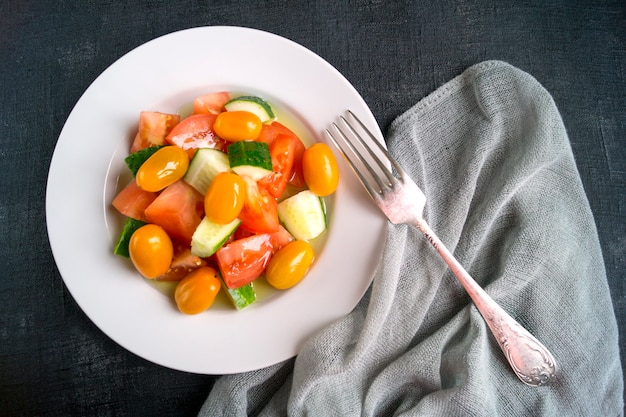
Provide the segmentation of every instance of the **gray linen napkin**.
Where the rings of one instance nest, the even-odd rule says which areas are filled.
[[[488,293],[553,352],[561,371],[552,385],[536,388],[523,385],[509,368],[497,344],[474,305],[442,261],[416,229],[402,225],[388,227],[385,250],[371,287],[353,311],[310,338],[296,359],[253,372],[219,378],[199,414],[203,416],[284,415],[301,416],[374,416],[397,415],[434,416],[614,416],[623,414],[623,379],[618,350],[617,328],[595,226],[560,115],[551,97],[533,77],[503,62],[489,61],[471,67],[396,119],[388,132],[388,148],[422,188],[428,199],[424,216],[435,232]]]

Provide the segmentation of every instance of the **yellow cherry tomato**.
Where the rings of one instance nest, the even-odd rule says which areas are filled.
[[[182,178],[185,174],[189,165],[189,158],[186,152],[177,146],[165,146],[157,151],[144,162],[139,169],[136,175],[136,180],[137,184],[141,189],[152,192],[157,192],[172,184]]]
[[[234,173],[226,172],[222,172],[215,177],[208,190],[204,200],[205,214],[210,221],[220,224],[227,224],[234,220],[239,214],[243,208],[246,192],[246,184],[240,176]]]
[[[262,128],[262,123],[259,117],[253,113],[246,111],[226,111],[219,114],[215,120],[213,127],[214,132],[221,138],[231,142],[249,140],[255,140],[258,138]]]
[[[135,267],[144,277],[152,279],[157,277],[167,272],[170,267],[173,256],[173,245],[171,240],[162,227],[152,224],[147,224],[136,230],[132,235],[129,242],[129,252],[131,260]]]
[[[174,297],[178,308],[182,313],[191,315],[201,313],[210,307],[213,303],[221,287],[221,283],[216,270],[211,267],[200,267],[192,272],[184,278],[177,284]]]
[[[293,287],[303,279],[314,259],[314,252],[311,246],[307,241],[301,240],[296,240],[288,244],[275,253],[271,259],[266,270],[266,279],[270,285],[277,289],[287,289]]]
[[[304,151],[302,162],[303,175],[307,186],[313,193],[319,196],[326,196],[334,193],[337,187],[339,179],[339,172],[337,162],[329,146],[323,143],[316,143]]]

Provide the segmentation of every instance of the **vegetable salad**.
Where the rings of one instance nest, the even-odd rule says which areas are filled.
[[[339,178],[337,163],[330,148],[325,143],[316,143],[308,148],[294,132],[280,122],[269,103],[257,96],[234,96],[229,92],[217,92],[199,96],[194,100],[192,113],[184,118],[177,114],[146,111],[140,113],[137,133],[125,161],[134,179],[113,198],[112,205],[127,219],[113,252],[130,260],[141,276],[151,280],[175,282],[174,299],[179,310],[186,314],[198,314],[209,308],[220,291],[224,291],[237,309],[245,308],[256,301],[254,282],[262,276],[273,287],[280,290],[291,288],[305,277],[316,256],[310,242],[326,230],[328,221],[323,198],[335,193]]]

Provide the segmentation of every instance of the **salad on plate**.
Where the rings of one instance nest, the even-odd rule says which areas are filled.
[[[325,198],[335,193],[339,178],[337,163],[330,148],[325,143],[315,143],[307,147],[301,138],[279,120],[272,106],[264,98],[221,91],[195,97],[187,116],[150,111],[140,112],[137,132],[125,161],[132,178],[114,197],[111,205],[126,218],[113,252],[132,264],[141,276],[155,282],[170,282],[175,287],[173,294],[178,309],[184,314],[197,314],[209,309],[220,291],[227,295],[236,309],[243,309],[258,300],[254,284],[260,279],[279,291],[291,288],[302,280],[315,260],[316,242],[322,239],[328,224]]]

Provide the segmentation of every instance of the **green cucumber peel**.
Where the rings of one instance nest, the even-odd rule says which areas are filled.
[[[157,151],[163,147],[168,145],[158,145],[142,149],[133,153],[128,155],[125,159],[125,163],[131,172],[134,178],[142,164],[148,159]]]
[[[129,251],[129,245],[130,239],[133,233],[138,229],[143,226],[147,224],[146,222],[128,217],[124,224],[117,243],[114,248],[114,254],[127,258],[131,257],[130,256]]]
[[[265,170],[271,172],[273,168],[268,144],[264,142],[248,141],[237,141],[239,142],[234,142],[228,146],[227,151],[231,169],[236,170],[237,167],[249,166]]]
[[[264,123],[272,121],[276,119],[276,116],[271,107],[264,99],[256,96],[247,95],[234,98],[225,104],[226,111],[243,110],[247,109],[258,115]],[[249,107],[256,106],[259,110],[254,110]]]
[[[252,282],[238,288],[232,289],[227,287],[222,279],[222,283],[228,297],[233,304],[237,310],[241,310],[247,307],[255,302],[257,298],[257,295]]]

